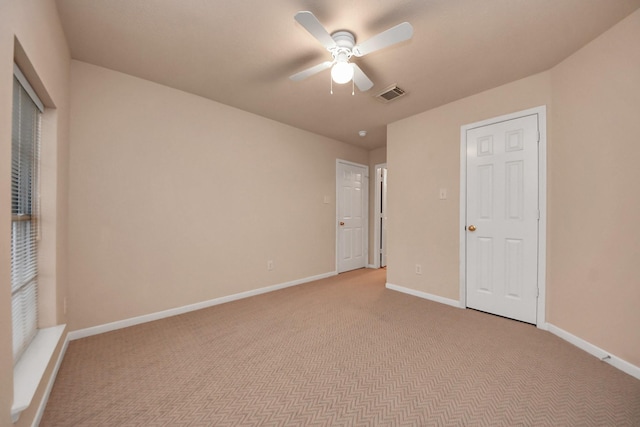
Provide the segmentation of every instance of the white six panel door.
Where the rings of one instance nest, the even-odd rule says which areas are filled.
[[[368,215],[367,204],[367,167],[339,162],[337,166],[338,190],[338,246],[338,273],[365,267],[366,263],[366,215]]]
[[[536,114],[467,130],[467,223],[466,240],[467,249],[466,270],[466,298],[468,307],[535,324],[537,315],[538,227],[539,212],[538,208],[538,117]]]

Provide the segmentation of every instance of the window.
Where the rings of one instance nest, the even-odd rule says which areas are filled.
[[[37,332],[38,321],[37,316],[37,246],[39,230],[38,219],[38,182],[40,131],[42,104],[16,65],[14,69],[12,138],[12,210],[11,285],[12,303],[13,349],[14,363],[16,363]]]

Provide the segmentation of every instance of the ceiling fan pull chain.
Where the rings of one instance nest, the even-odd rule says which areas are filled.
[[[353,78],[352,80],[352,96],[356,95],[355,94],[355,83]]]
[[[330,77],[330,94],[333,95],[333,91],[332,86],[333,80],[331,76]]]

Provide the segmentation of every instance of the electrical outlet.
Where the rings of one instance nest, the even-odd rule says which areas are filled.
[[[422,268],[420,264],[416,264],[415,267],[415,271],[417,275],[421,275],[422,273]]]
[[[274,264],[273,260],[269,260],[268,262],[267,260],[267,270],[272,271],[274,268]]]
[[[441,188],[439,194],[439,196],[440,200],[444,200],[447,199],[447,189],[445,188]]]

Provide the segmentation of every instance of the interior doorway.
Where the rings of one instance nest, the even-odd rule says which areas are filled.
[[[379,268],[386,267],[387,263],[387,235],[386,231],[387,215],[387,180],[388,172],[386,163],[375,165],[375,171],[376,177],[375,186],[373,219],[374,223],[374,267]]]
[[[545,300],[544,272],[546,213],[545,205],[546,195],[546,108],[539,107],[532,109],[463,126],[461,130],[461,237],[460,244],[461,300],[463,306],[538,325],[544,324]]]
[[[366,267],[368,259],[368,209],[369,203],[368,190],[369,170],[368,166],[342,160],[338,160],[336,168],[336,215],[337,219],[336,230],[336,268],[338,273]]]

